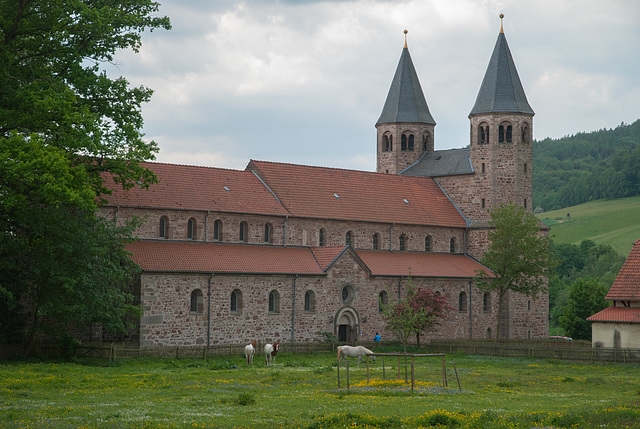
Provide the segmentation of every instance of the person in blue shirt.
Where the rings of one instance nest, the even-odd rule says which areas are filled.
[[[376,342],[380,342],[381,341],[381,337],[377,332],[374,338],[375,343]]]

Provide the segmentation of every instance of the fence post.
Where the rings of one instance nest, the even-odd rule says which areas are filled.
[[[460,392],[461,390],[461,386],[459,378],[457,371],[457,369],[455,365],[455,362],[452,362],[454,369],[454,370],[456,377],[459,388]]]
[[[443,388],[447,388],[446,371],[445,361],[445,357],[443,354],[442,359],[442,372],[443,384]]]
[[[385,358],[383,355],[382,360],[383,376],[383,381],[385,378]]]
[[[414,392],[415,379],[414,366],[414,358],[412,358],[411,369],[411,390],[413,394]]]
[[[369,384],[369,357],[367,354],[366,359],[367,375],[367,387]]]
[[[338,359],[337,366],[337,373],[338,389],[340,389],[340,362]]]
[[[346,370],[347,378],[346,376],[347,382],[347,388],[348,392],[350,390],[349,375],[349,363],[347,360],[346,365]]]

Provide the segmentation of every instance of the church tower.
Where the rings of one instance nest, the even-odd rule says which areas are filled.
[[[477,193],[476,199],[484,216],[488,216],[487,211],[498,204],[513,202],[532,212],[532,169],[533,117],[535,113],[529,105],[515,66],[503,29],[501,13],[501,28],[474,106],[469,114],[470,124],[470,158],[476,175]]]
[[[426,152],[432,152],[434,148],[434,128],[436,124],[430,113],[416,72],[407,45],[406,38],[407,30],[405,30],[405,44],[381,114],[376,124],[377,134],[377,172],[392,174],[396,174],[417,161]]]

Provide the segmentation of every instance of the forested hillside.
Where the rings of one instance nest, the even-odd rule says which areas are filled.
[[[605,129],[588,133],[580,133],[559,139],[545,139],[534,143],[533,158],[533,201],[537,212],[558,209],[598,199],[612,199],[640,195],[640,119],[631,124],[622,124],[614,129]]]

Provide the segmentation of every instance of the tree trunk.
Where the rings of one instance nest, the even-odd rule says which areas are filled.
[[[499,289],[498,294],[498,307],[497,322],[496,333],[495,342],[497,342],[500,338],[502,325],[501,321],[502,313],[503,298],[505,291]]]

